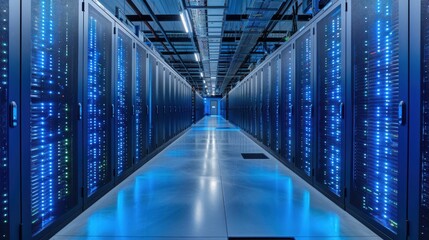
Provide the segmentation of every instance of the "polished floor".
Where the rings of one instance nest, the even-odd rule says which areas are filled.
[[[379,239],[376,235],[289,170],[236,128],[220,117],[206,117],[176,141],[59,232],[53,239],[161,239],[166,240],[183,239],[228,239],[228,237],[295,237],[295,239]],[[241,153],[265,153],[270,159],[256,160],[242,159]]]

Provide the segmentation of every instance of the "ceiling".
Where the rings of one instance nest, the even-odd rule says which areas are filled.
[[[313,16],[302,13],[302,0],[98,0],[109,10],[114,13],[119,9],[120,14],[134,25],[139,26],[145,35],[167,62],[181,74],[198,91],[203,95],[220,95],[232,88],[237,82],[241,80],[265,57],[275,50],[295,32],[306,24]],[[188,29],[187,33],[180,14],[182,13]],[[199,54],[196,62],[195,53]]]

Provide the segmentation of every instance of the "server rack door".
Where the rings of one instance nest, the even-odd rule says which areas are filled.
[[[147,80],[149,85],[148,91],[149,121],[148,125],[149,127],[149,136],[148,138],[149,152],[153,152],[156,148],[156,129],[157,101],[156,97],[157,89],[157,81],[158,63],[153,55],[149,55],[148,59],[148,76]]]
[[[21,94],[23,106],[22,111],[24,134],[21,141],[22,165],[22,199],[23,239],[38,238],[46,237],[66,220],[81,210],[81,197],[80,193],[81,183],[81,144],[81,128],[79,104],[81,99],[80,89],[81,71],[79,61],[82,52],[81,35],[82,17],[80,1],[71,2],[64,0],[52,1],[38,0],[23,1],[23,32],[22,71]]]
[[[408,49],[408,2],[397,0],[381,0],[375,1],[365,0],[363,1],[352,1],[350,10],[351,50],[350,70],[351,76],[353,102],[353,127],[352,162],[350,178],[350,190],[349,209],[380,234],[392,238],[405,239],[406,231],[405,211],[406,201],[407,147],[408,135],[407,130],[406,111],[405,107],[408,99],[408,52],[404,49]]]
[[[295,122],[294,117],[295,94],[294,87],[294,70],[293,47],[294,46],[290,45],[284,49],[281,55],[282,59],[281,86],[281,110],[282,108],[281,115],[282,122],[281,129],[281,154],[284,159],[289,163],[293,163],[295,155],[295,130],[294,126]]]
[[[173,120],[171,115],[172,111],[171,92],[171,86],[173,75],[170,73],[167,80],[167,89],[166,87],[167,95],[166,93],[167,111],[166,118],[168,123],[167,130],[168,128],[167,135],[167,139],[170,139],[172,136],[172,120]]]
[[[116,74],[114,83],[115,109],[115,116],[113,129],[115,144],[116,176],[121,176],[132,167],[133,163],[132,142],[132,83],[133,81],[132,76],[132,66],[133,58],[132,54],[133,50],[133,40],[127,32],[117,25],[115,50],[116,50],[115,60]]]
[[[421,28],[417,31],[420,35],[422,49],[418,49],[421,55],[418,59],[422,61],[420,71],[411,71],[411,72],[424,74],[419,78],[410,78],[413,79],[421,79],[421,88],[419,93],[415,95],[421,95],[421,102],[419,104],[421,115],[421,123],[417,125],[422,127],[418,131],[422,134],[421,139],[421,144],[419,153],[422,154],[417,158],[421,161],[418,164],[420,167],[419,186],[419,191],[414,191],[414,193],[420,192],[419,196],[419,210],[418,214],[419,218],[418,235],[418,239],[427,239],[429,235],[429,142],[429,92],[429,22],[429,1],[425,0],[420,1],[420,23],[415,24]],[[415,205],[413,204],[410,208],[411,211],[415,211]],[[419,172],[410,168],[410,172]],[[415,42],[416,38],[411,38],[414,44]],[[418,9],[418,6],[412,9]],[[413,22],[410,26],[414,26]],[[415,164],[410,163],[410,166]],[[416,65],[420,65],[418,62]]]
[[[177,76],[175,75],[172,83],[173,85],[172,93],[173,95],[172,100],[173,98],[173,131],[174,135],[177,135]]]
[[[0,141],[0,239],[19,239],[20,207],[20,172],[20,162],[19,154],[15,154],[20,151],[19,147],[20,135],[20,120],[18,115],[20,104],[20,67],[19,69],[20,61],[20,34],[18,30],[12,31],[20,28],[20,1],[0,1],[0,27],[1,31],[0,40]]]
[[[258,116],[257,111],[258,113],[257,96],[257,87],[258,87],[255,74],[252,77],[251,75],[252,89],[251,95],[253,107],[253,136],[256,137],[259,130],[258,127]]]
[[[280,148],[280,125],[279,127],[280,121],[279,115],[280,95],[280,73],[279,75],[280,67],[280,56],[276,56],[271,62],[271,71],[270,69],[271,75],[271,96],[270,100],[271,112],[270,110],[271,116],[271,149],[277,153],[279,152]]]
[[[295,58],[296,60],[296,70],[297,96],[298,110],[296,134],[297,137],[295,166],[300,170],[303,171],[306,176],[312,176],[312,160],[314,152],[313,145],[314,130],[313,115],[313,90],[312,67],[312,38],[311,31],[307,31],[297,39],[296,44]]]
[[[162,68],[161,76],[162,76],[159,83],[159,101],[160,99],[159,108],[159,134],[160,132],[159,139],[159,145],[162,145],[165,141],[165,129],[166,125],[165,112],[165,81],[168,75],[168,69],[167,71],[164,65]]]
[[[263,117],[263,135],[262,142],[267,146],[269,146],[270,138],[270,92],[271,82],[269,78],[269,64],[266,64],[261,71],[262,79],[261,78],[263,90],[262,88],[262,95]]]
[[[264,88],[262,78],[262,71],[260,71],[255,74],[257,74],[258,88],[258,100],[257,98],[258,104],[258,127],[259,125],[258,139],[259,141],[263,141],[264,121],[263,115],[264,117],[263,110],[263,92]]]
[[[135,147],[134,145],[136,162],[139,162],[144,159],[147,154],[147,127],[148,129],[147,120],[147,112],[146,108],[147,104],[146,69],[146,58],[146,51],[140,44],[136,44],[135,55],[135,124],[134,128],[135,134]]]
[[[83,130],[84,142],[83,147],[84,165],[83,164],[84,173],[85,205],[87,206],[93,202],[113,186],[113,169],[111,132],[111,128],[113,111],[112,89],[113,65],[113,23],[107,15],[94,4],[88,4],[85,11],[84,52],[84,66],[83,93]]]
[[[247,79],[246,82],[246,98],[245,102],[246,110],[246,115],[247,129],[248,133],[251,133],[252,114],[251,107],[252,106],[251,99],[251,92],[250,94],[251,88],[251,84],[250,79]]]
[[[343,197],[345,165],[345,153],[344,122],[345,114],[344,110],[345,94],[345,74],[344,70],[345,56],[344,18],[343,14],[342,5],[338,5],[318,22],[316,26],[317,38],[317,71],[316,71],[318,87],[318,107],[319,111],[318,118],[318,155],[315,168],[315,177],[316,183],[320,184],[324,189],[328,190],[328,194],[343,205]]]

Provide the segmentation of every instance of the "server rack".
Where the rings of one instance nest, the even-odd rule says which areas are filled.
[[[172,82],[174,79],[174,74],[170,73],[168,83],[167,92],[168,106],[167,110],[168,112],[167,116],[168,122],[168,137],[166,138],[170,139],[174,135],[173,133],[173,129],[172,125],[173,125],[172,110],[172,103],[173,105],[172,98]]]
[[[313,39],[312,32],[309,30],[302,33],[297,39],[295,43],[296,77],[297,91],[296,93],[298,109],[296,132],[296,153],[295,166],[307,177],[311,177],[312,175],[314,151],[313,147],[315,126],[314,121],[314,109],[313,105],[314,97],[314,84],[312,72],[313,65]]]
[[[350,151],[352,160],[348,175],[350,196],[346,201],[346,208],[358,218],[384,237],[400,239],[405,239],[407,234],[406,209],[406,202],[408,162],[407,158],[408,130],[407,114],[408,90],[408,1],[384,0],[374,1],[366,0],[364,1],[351,1],[350,6],[348,26],[350,43],[348,66],[350,75],[347,82],[352,83],[349,102],[353,107],[351,114],[353,121],[351,136],[353,137]]]
[[[178,84],[177,78],[178,77],[174,76],[173,87],[173,94],[172,98],[173,102],[173,119],[174,117],[175,121],[173,121],[173,130],[175,136],[178,131],[177,115],[177,82]]]
[[[429,175],[428,148],[428,118],[429,101],[428,92],[429,87],[428,83],[429,55],[429,14],[427,10],[429,7],[429,2],[426,0],[419,1],[410,1],[410,19],[410,82],[409,137],[409,173],[413,173],[408,176],[408,215],[410,230],[410,239],[427,239],[429,235],[429,183],[428,179]]]
[[[261,129],[262,131],[261,142],[268,146],[268,145],[270,137],[269,131],[270,133],[270,128],[269,124],[270,124],[269,102],[269,91],[271,86],[269,76],[269,68],[268,64],[261,68],[261,85],[262,87],[261,92],[261,102],[262,110]]]
[[[161,79],[160,79],[158,91],[159,95],[159,127],[160,125],[159,131],[159,135],[158,140],[159,138],[158,144],[161,145],[165,142],[165,127],[166,123],[165,118],[165,85],[166,79],[168,76],[168,70],[166,70],[165,66],[162,66]]]
[[[147,55],[145,48],[139,43],[136,43],[135,54],[135,84],[134,82],[135,96],[134,102],[135,108],[135,121],[134,119],[135,143],[134,145],[135,149],[135,158],[136,162],[142,161],[146,156],[148,152],[147,142],[148,128],[148,122],[147,83],[146,79]]]
[[[280,73],[281,65],[280,56],[276,56],[270,61],[271,67],[270,71],[271,75],[270,80],[271,78],[270,97],[270,111],[271,119],[270,123],[271,129],[270,133],[271,139],[270,144],[271,148],[274,152],[279,153],[280,149],[280,115],[279,117],[280,111]]]
[[[133,164],[132,137],[133,108],[132,95],[133,73],[133,39],[126,29],[117,24],[116,23],[114,32],[115,36],[115,80],[113,85],[114,107],[114,122],[112,132],[112,139],[114,139],[115,148],[114,149],[116,162],[115,167],[114,176],[117,178],[114,180],[119,180],[126,176],[132,168]]]
[[[250,78],[251,86],[251,91],[252,107],[253,111],[252,122],[252,133],[253,137],[256,137],[259,130],[257,120],[258,122],[257,111],[258,108],[257,103],[257,83],[256,78],[253,74]]]
[[[264,89],[262,78],[262,72],[260,69],[260,71],[256,73],[257,80],[258,84],[257,90],[258,112],[258,130],[259,128],[258,136],[258,140],[262,142],[263,140],[263,134],[264,128],[263,121],[264,123],[263,112],[263,87]]]
[[[83,40],[85,52],[83,60],[84,65],[83,92],[83,102],[82,106],[84,143],[83,146],[84,194],[85,198],[84,203],[86,208],[107,192],[113,185],[113,168],[111,132],[114,110],[112,97],[113,61],[114,23],[99,5],[89,2],[85,2],[84,23],[84,36]]]
[[[317,120],[318,125],[317,150],[317,159],[315,165],[315,184],[323,191],[341,206],[344,206],[345,171],[346,169],[345,158],[345,102],[346,98],[345,65],[345,10],[342,4],[336,4],[331,11],[322,14],[316,24],[316,36],[317,68],[316,75],[318,94],[317,109],[319,109]]]
[[[82,209],[82,200],[80,196],[81,178],[81,155],[81,125],[79,108],[82,96],[80,92],[81,67],[78,61],[82,55],[80,36],[82,24],[81,6],[79,0],[71,3],[65,0],[54,1],[36,0],[22,1],[22,76],[21,80],[22,126],[26,131],[22,131],[21,146],[22,167],[21,171],[22,185],[22,239],[38,239],[49,235],[51,231],[62,224],[64,220],[77,214]]]
[[[282,111],[281,120],[282,124],[281,129],[281,155],[287,163],[293,163],[295,155],[295,122],[294,117],[295,93],[294,68],[293,47],[294,46],[290,45],[284,49],[281,54],[282,67],[281,94],[281,107]]]
[[[157,130],[156,126],[157,114],[157,100],[155,95],[157,91],[158,67],[158,63],[155,57],[151,54],[149,54],[148,61],[148,76],[149,88],[148,93],[149,91],[149,152],[153,152],[156,148],[156,142]]]
[[[421,6],[422,10],[420,11],[421,15],[421,31],[418,31],[421,35],[422,46],[425,48],[419,51],[423,53],[422,59],[423,61],[422,67],[424,75],[422,78],[410,78],[413,79],[422,79],[422,84],[423,94],[421,104],[423,107],[422,113],[423,117],[422,116],[423,124],[414,126],[422,126],[423,131],[420,132],[424,135],[420,138],[422,139],[421,161],[419,166],[421,166],[420,181],[420,187],[419,222],[419,237],[422,239],[428,238],[429,234],[429,150],[429,144],[427,143],[429,139],[429,133],[428,129],[429,123],[429,99],[428,95],[429,83],[429,75],[428,71],[429,67],[429,48],[428,50],[429,42],[429,14],[427,10],[429,7],[429,2],[426,0],[421,0]]]
[[[20,161],[18,152],[20,152],[19,146],[20,138],[20,120],[18,115],[20,106],[20,70],[19,66],[20,62],[20,38],[19,31],[11,31],[11,30],[20,28],[20,1],[7,0],[0,3],[0,60],[1,58],[0,67],[0,239],[19,239],[19,233],[18,231],[20,222],[20,190],[18,186],[20,185]]]

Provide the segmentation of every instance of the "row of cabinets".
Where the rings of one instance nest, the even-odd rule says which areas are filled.
[[[0,218],[0,239],[47,239],[73,218],[79,214],[149,159],[165,144],[192,124],[192,89],[187,82],[161,59],[158,54],[147,46],[99,4],[90,0],[21,0],[0,0],[0,58]]]
[[[339,0],[318,15],[288,42],[268,58],[224,97],[229,120],[239,126],[263,144],[285,164],[331,199],[384,238],[395,239],[426,239],[429,234],[429,209],[428,202],[429,184],[427,131],[429,122],[427,78],[429,35],[429,1],[371,0]]]

